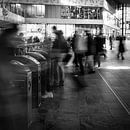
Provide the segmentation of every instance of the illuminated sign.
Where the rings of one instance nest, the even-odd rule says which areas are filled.
[[[79,6],[94,6],[103,7],[104,3],[104,0],[11,0],[10,3],[26,3],[30,4],[28,3],[33,4],[42,4],[57,5],[64,5]],[[4,0],[5,4],[7,2],[8,4],[8,0]],[[0,0],[1,3],[3,1],[1,0]]]

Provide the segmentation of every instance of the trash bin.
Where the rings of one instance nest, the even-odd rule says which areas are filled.
[[[22,56],[17,56],[13,57],[13,60],[16,60],[20,62],[29,67],[32,72],[32,108],[35,109],[33,108],[38,108],[40,106],[41,102],[41,66],[39,61],[38,61],[34,58],[28,55],[20,55]]]
[[[48,74],[47,76],[48,63],[45,57],[39,53],[37,52],[29,52],[25,54],[29,55],[33,57],[40,62],[41,66],[41,94],[44,95],[47,88],[47,80]]]
[[[28,67],[21,63],[16,61],[11,61],[11,68],[13,73],[13,77],[9,82],[9,86],[4,88],[4,90],[1,90],[0,91],[4,93],[3,99],[1,97],[1,101],[0,106],[4,107],[4,110],[6,113],[3,112],[0,116],[1,118],[3,115],[3,119],[4,121],[0,122],[0,128],[3,130],[7,130],[11,129],[16,130],[23,130],[23,129],[27,130],[31,124],[32,122],[32,98],[31,100],[32,94],[32,73],[30,69]],[[4,124],[5,123],[7,123],[6,126],[1,126],[6,124]],[[3,103],[2,99],[5,102]],[[2,123],[2,122],[5,122],[3,124]]]

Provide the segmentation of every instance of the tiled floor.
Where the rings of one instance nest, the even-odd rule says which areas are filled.
[[[64,87],[55,89],[54,92],[54,99],[48,99],[42,100],[42,104],[40,110],[40,119],[38,123],[41,124],[36,126],[42,126],[34,129],[41,130],[99,130],[126,130],[130,129],[130,91],[130,64],[130,53],[128,49],[126,55],[126,60],[120,61],[116,59],[116,48],[112,51],[108,51],[108,55],[107,59],[102,61],[101,68],[96,70],[96,73],[92,74],[86,74],[83,76],[75,76],[69,72],[71,72],[71,67],[69,67],[66,76],[65,83]],[[117,67],[121,67],[121,69],[117,68]]]

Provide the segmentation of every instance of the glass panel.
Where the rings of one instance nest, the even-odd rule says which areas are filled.
[[[11,12],[16,13],[16,8],[15,4],[11,4]]]
[[[74,33],[75,29],[75,25],[66,25],[66,29],[65,32],[66,30],[65,36],[68,37],[72,37]]]
[[[69,6],[61,6],[61,18],[65,18],[69,19],[67,18],[80,19],[102,19],[102,8],[98,7],[83,7]]]

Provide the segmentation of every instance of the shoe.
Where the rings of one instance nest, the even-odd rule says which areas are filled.
[[[123,60],[126,58],[122,57],[122,61]]]
[[[53,93],[51,92],[47,92],[49,93],[49,97],[52,98],[53,98]]]
[[[53,98],[53,93],[51,92],[46,92],[45,95],[42,96],[42,98],[45,98],[43,99],[48,98]]]

